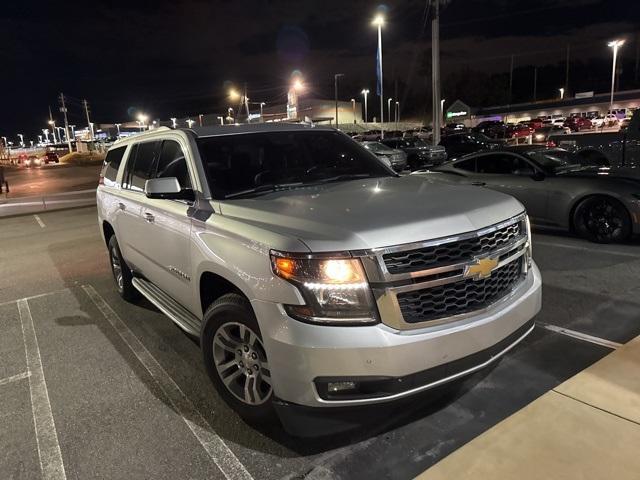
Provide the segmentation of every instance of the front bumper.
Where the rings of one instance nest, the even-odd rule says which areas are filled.
[[[339,407],[382,403],[404,398],[471,373],[492,363],[526,336],[533,327],[525,327],[541,308],[541,278],[538,268],[533,264],[525,279],[506,301],[499,302],[476,315],[471,315],[457,321],[406,331],[393,329],[384,324],[356,327],[320,326],[301,323],[287,316],[281,305],[257,300],[251,302],[259,322],[269,362],[275,396],[284,401],[310,407]],[[315,381],[324,377],[335,378],[349,378],[382,377],[390,379],[412,378],[406,388],[399,387],[397,392],[387,392],[380,396],[342,400],[325,400],[319,394]],[[501,343],[519,331],[522,333],[503,344]],[[499,343],[501,348],[492,350]]]

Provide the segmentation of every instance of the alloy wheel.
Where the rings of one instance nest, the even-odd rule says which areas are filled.
[[[260,405],[270,399],[272,391],[270,371],[264,347],[261,340],[252,329],[243,324],[235,322],[228,322],[220,326],[215,333],[213,343],[213,358],[218,375],[229,392],[240,401],[249,405]]]
[[[601,240],[611,240],[622,234],[624,226],[624,219],[622,213],[618,208],[610,202],[604,199],[591,206],[585,213],[585,225],[589,232],[597,238]]]
[[[114,245],[111,249],[110,255],[111,257],[111,264],[114,277],[119,290],[122,291],[124,287],[124,279],[123,275],[121,261],[118,252]]]

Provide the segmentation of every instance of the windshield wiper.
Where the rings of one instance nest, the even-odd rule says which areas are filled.
[[[273,184],[265,184],[249,189],[225,195],[225,199],[234,198],[252,194],[266,193],[283,189],[302,186],[304,182],[293,182],[295,183]]]
[[[373,176],[367,172],[363,174],[343,174],[330,177],[323,179],[318,179],[318,183],[326,183],[351,180],[355,179],[370,178]]]

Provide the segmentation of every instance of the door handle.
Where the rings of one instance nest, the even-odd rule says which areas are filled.
[[[150,223],[153,223],[155,219],[154,215],[152,213],[146,212],[144,215],[146,221]]]
[[[126,211],[126,205],[124,203],[120,202],[119,204],[118,202],[118,207],[119,209],[124,211],[125,209]]]
[[[486,183],[484,182],[479,181],[478,181],[471,182],[471,185],[478,186],[486,186]]]

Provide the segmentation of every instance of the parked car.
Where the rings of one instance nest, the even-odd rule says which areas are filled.
[[[403,171],[407,166],[407,156],[405,152],[401,150],[391,148],[379,142],[363,142],[362,145],[387,164],[396,171]]]
[[[472,127],[472,131],[477,133],[481,133],[491,138],[506,138],[507,129],[506,125],[502,121],[492,120],[487,120],[480,123],[473,128]]]
[[[445,148],[441,146],[434,146],[421,139],[408,137],[402,138],[386,138],[380,141],[388,147],[401,150],[405,152],[407,156],[407,162],[411,170],[431,166],[438,165],[444,162],[447,158],[447,154]]]
[[[419,138],[425,140],[432,138],[433,131],[431,127],[420,127],[420,128],[409,130],[403,133],[402,137],[414,137]]]
[[[631,234],[640,234],[640,205],[638,198],[640,175],[634,172],[604,168],[564,149],[527,145],[508,147],[498,152],[482,152],[468,155],[433,169],[442,176],[449,176],[452,182],[481,186],[512,195],[523,203],[534,225],[576,232],[581,236],[595,242],[604,243],[625,241]]]
[[[588,130],[593,128],[593,124],[589,118],[580,116],[573,116],[575,117],[570,117],[564,122],[563,126],[569,128],[573,132],[578,132],[582,130]]]
[[[613,127],[619,123],[618,117],[614,114],[608,114],[604,116],[599,116],[593,119],[592,123],[594,127],[599,128]]]
[[[492,139],[483,134],[477,133],[464,133],[462,134],[455,134],[444,137],[440,140],[440,145],[444,147],[447,153],[448,159],[456,158],[466,154],[482,150],[498,149],[506,144],[503,140]]]
[[[517,124],[508,124],[506,132],[506,138],[522,138],[530,136],[532,132],[531,128],[527,125]]]
[[[457,133],[463,133],[467,131],[467,130],[466,126],[462,123],[448,123],[444,126],[443,131],[443,135],[449,135]]]
[[[277,123],[173,129],[162,127],[116,142],[107,154],[97,192],[98,221],[108,252],[116,290],[128,302],[144,296],[184,330],[199,339],[206,369],[220,396],[244,418],[258,422],[277,413],[288,431],[296,435],[312,435],[339,422],[315,423],[311,430],[304,416],[331,418],[333,412],[405,398],[476,371],[494,362],[529,334],[541,305],[541,278],[532,257],[528,221],[521,203],[509,196],[476,187],[445,185],[414,176],[398,176],[343,133],[327,127]]]
[[[534,130],[538,128],[541,128],[544,124],[544,123],[543,119],[537,118],[529,120],[519,122],[519,124],[527,125],[530,129]]]
[[[566,120],[566,118],[564,117],[555,117],[557,118],[548,119],[543,121],[543,127],[546,126],[554,126],[563,127]]]
[[[604,166],[640,168],[640,110],[636,110],[630,120],[627,128],[623,131],[598,132],[558,136],[552,135],[548,138],[553,144],[576,153],[593,163],[597,163]]]
[[[44,155],[42,159],[42,160],[44,164],[55,163],[59,163],[59,157],[56,152],[47,151]]]
[[[42,159],[36,155],[30,155],[25,159],[23,161],[23,165],[28,168],[34,167],[38,167],[42,165]]]
[[[533,143],[542,143],[546,144],[548,142],[551,135],[556,135],[567,134],[567,129],[562,126],[548,125],[543,127],[539,128],[534,131],[532,139]]]
[[[628,128],[631,122],[631,118],[630,117],[626,117],[620,121],[620,131],[626,131]]]

